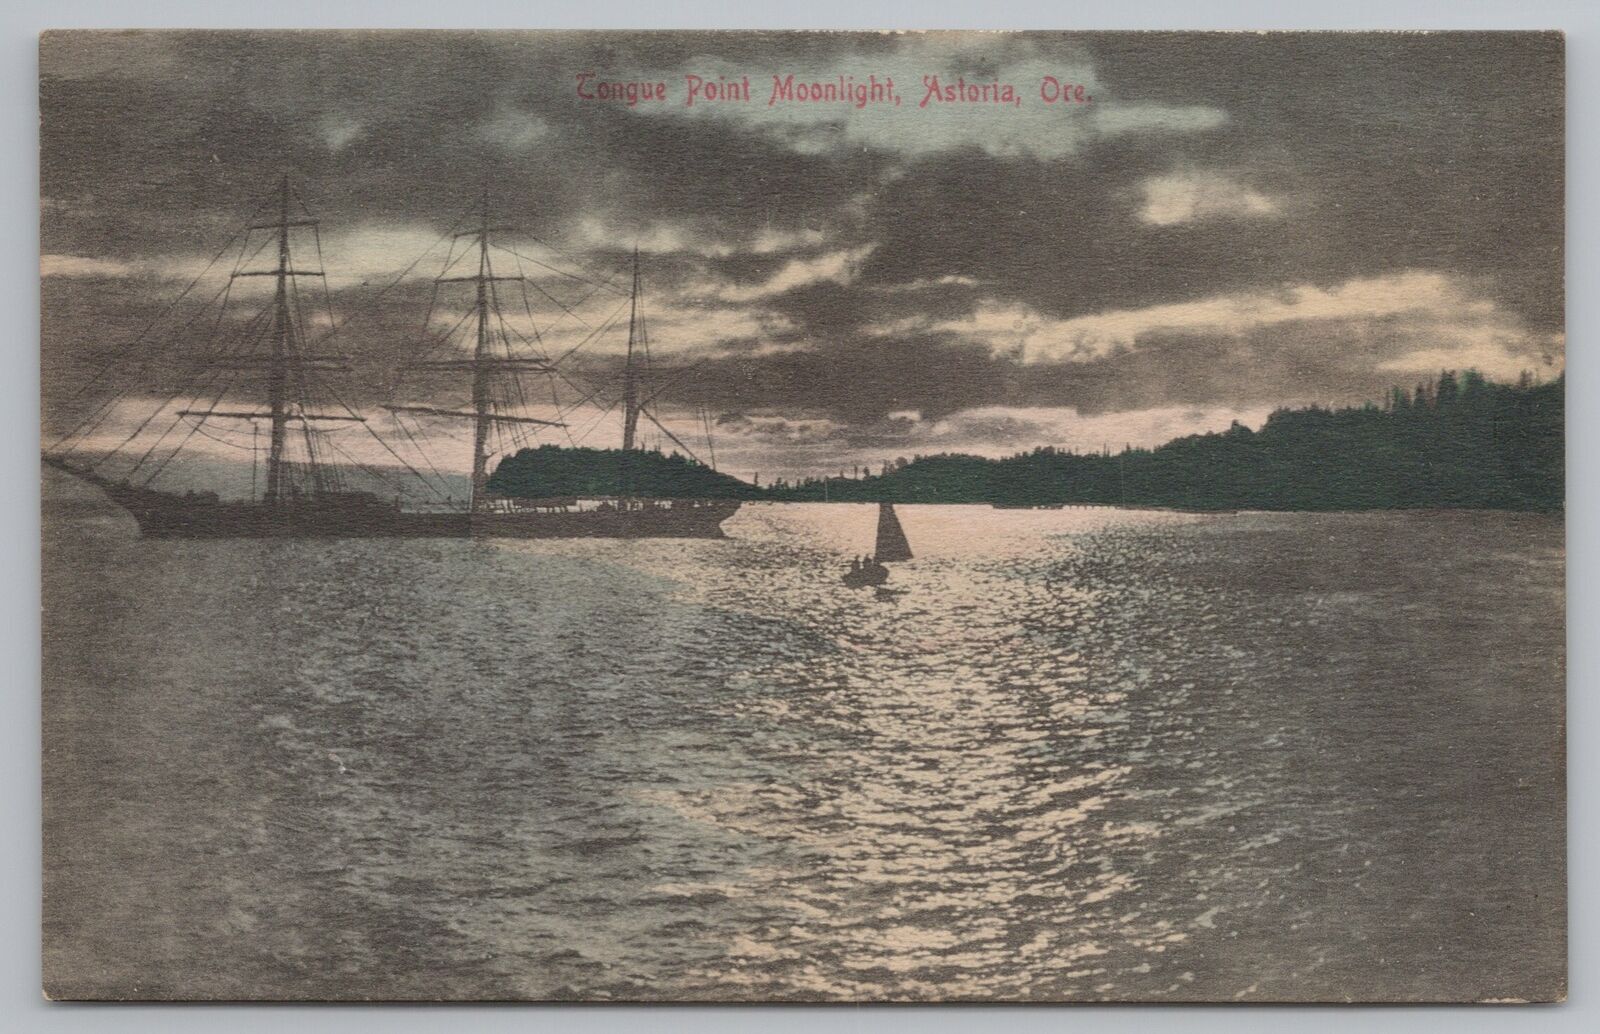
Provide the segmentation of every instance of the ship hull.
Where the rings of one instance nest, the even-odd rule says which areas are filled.
[[[848,571],[842,577],[842,581],[847,587],[856,588],[881,586],[888,580],[889,574],[888,568],[878,567],[876,568],[865,568]]]
[[[240,512],[243,508],[223,506],[211,513],[197,507],[174,510],[129,509],[144,536],[151,538],[562,538],[723,538],[722,522],[733,515],[739,504],[733,502],[724,507],[707,504],[690,509],[663,508],[658,511],[458,514],[401,513],[375,517],[309,512],[273,512],[259,505],[254,512]]]
[[[295,498],[275,505],[220,500],[212,496],[167,493],[111,481],[59,463],[52,464],[96,485],[133,517],[144,537],[193,539],[248,538],[723,538],[722,523],[736,513],[741,504],[737,500],[669,501],[585,509],[431,513],[407,511],[365,492]]]

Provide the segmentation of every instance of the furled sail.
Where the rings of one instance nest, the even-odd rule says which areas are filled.
[[[907,539],[895,511],[892,503],[880,503],[879,517],[874,558],[880,563],[895,561],[904,561],[912,559],[912,553]]]

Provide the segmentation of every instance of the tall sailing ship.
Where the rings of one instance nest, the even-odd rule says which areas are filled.
[[[621,484],[615,493],[591,498],[515,499],[490,492],[492,445],[527,444],[527,428],[566,428],[568,423],[515,411],[527,398],[523,375],[558,376],[555,365],[535,348],[517,354],[499,307],[497,285],[527,279],[518,260],[516,275],[497,273],[491,260],[491,236],[509,229],[491,225],[487,195],[473,227],[454,234],[443,272],[434,280],[434,298],[450,287],[471,289],[473,306],[461,322],[476,329],[472,353],[413,361],[403,370],[432,382],[466,380],[465,405],[397,403],[383,407],[414,446],[418,440],[402,421],[465,421],[471,429],[470,480],[464,502],[453,498],[443,475],[433,468],[433,505],[406,505],[395,495],[349,487],[349,470],[329,461],[328,425],[360,425],[420,484],[428,479],[369,424],[368,418],[318,379],[325,373],[348,369],[345,357],[314,352],[298,310],[300,278],[325,278],[325,270],[296,267],[290,234],[303,226],[315,234],[318,263],[322,252],[317,220],[297,210],[287,175],[277,189],[275,219],[246,222],[238,259],[222,297],[242,278],[269,277],[276,284],[272,303],[249,325],[259,332],[241,348],[202,355],[188,367],[201,383],[190,396],[181,388],[110,452],[93,455],[94,436],[109,420],[119,400],[114,393],[43,454],[45,464],[92,483],[133,516],[143,534],[152,537],[722,537],[721,526],[741,505],[733,499],[659,499],[634,496]],[[241,420],[252,428],[252,484],[249,498],[232,500],[213,492],[174,492],[151,484],[190,439],[219,423],[239,428]],[[680,444],[649,410],[638,363],[643,331],[638,255],[635,251],[629,307],[628,342],[620,402],[625,452],[636,452],[641,415]],[[175,419],[129,470],[107,473],[108,458],[139,438],[163,411]],[[229,401],[235,377],[244,373],[264,382],[262,409],[237,408]],[[275,243],[276,265],[268,269],[245,269],[252,234],[270,233],[253,255]],[[264,488],[257,497],[254,438],[263,423],[267,431]],[[155,460],[158,448],[181,426],[177,446]],[[295,433],[304,441],[303,456],[290,458],[290,443]],[[390,475],[354,460],[373,479],[388,483]],[[450,275],[463,259],[476,260],[470,274]],[[186,396],[195,401],[173,413],[171,403]],[[457,256],[456,239],[469,245]]]

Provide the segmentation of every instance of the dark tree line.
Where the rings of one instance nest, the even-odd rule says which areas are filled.
[[[1483,508],[1554,511],[1564,506],[1564,378],[1538,386],[1525,376],[1517,385],[1495,384],[1470,370],[1462,376],[1451,371],[1413,391],[1395,389],[1383,404],[1335,410],[1317,407],[1274,412],[1259,433],[1237,424],[1227,431],[1180,438],[1154,449],[1130,449],[1118,454],[1077,454],[1048,446],[1000,460],[955,454],[924,456],[877,476],[818,480],[768,489],[766,498],[796,500],[991,503],[1003,505],[1118,504],[1196,509],[1336,510],[1386,508]]]
[[[499,495],[520,498],[550,498],[632,496],[664,499],[755,498],[761,494],[755,487],[681,455],[646,451],[543,445],[537,448],[523,449],[503,460],[489,478],[488,491]]]
[[[676,454],[548,446],[523,450],[502,462],[490,480],[490,491],[523,498],[630,495],[663,498],[724,498],[811,501],[990,503],[1006,506],[1114,504],[1192,509],[1344,510],[1386,508],[1484,508],[1559,512],[1564,506],[1564,377],[1547,384],[1495,384],[1471,370],[1460,376],[1452,371],[1411,391],[1396,388],[1383,403],[1343,409],[1313,408],[1275,411],[1258,433],[1238,424],[1226,431],[1180,438],[1154,449],[1129,449],[1117,454],[1079,454],[1047,446],[999,460],[960,454],[928,455],[884,464],[883,472],[757,487]]]

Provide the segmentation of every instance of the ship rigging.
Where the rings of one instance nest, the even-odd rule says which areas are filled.
[[[635,498],[624,487],[608,499],[512,500],[489,492],[490,468],[495,457],[530,443],[530,431],[561,430],[574,445],[573,416],[600,407],[589,431],[620,403],[624,450],[636,451],[641,417],[690,455],[692,451],[649,408],[665,385],[647,384],[648,351],[638,254],[634,253],[631,290],[624,291],[607,278],[575,273],[521,252],[497,238],[511,229],[493,223],[486,193],[466,230],[453,225],[434,245],[450,242],[443,269],[433,280],[419,355],[400,365],[401,383],[413,393],[378,406],[419,463],[414,463],[335,387],[333,376],[351,371],[350,358],[327,350],[344,325],[335,321],[319,226],[284,176],[271,200],[272,218],[261,219],[262,205],[177,300],[181,301],[237,245],[238,256],[218,295],[205,350],[181,363],[180,386],[123,435],[117,423],[134,389],[112,377],[108,362],[79,393],[103,386],[101,399],[43,454],[46,463],[95,484],[132,513],[146,535],[196,537],[281,535],[715,537],[739,504],[731,500]],[[153,484],[196,437],[239,449],[239,426],[250,427],[251,489],[245,500],[225,499],[216,491],[178,493]],[[558,364],[617,324],[624,309],[629,313],[621,398],[608,402],[605,388],[583,385]],[[546,354],[529,295],[530,287],[589,330],[586,336],[555,361]],[[460,421],[471,427],[470,471],[463,503],[430,454],[429,445],[455,436],[433,425]],[[524,261],[586,286],[584,297],[569,305],[527,275]],[[271,300],[249,319],[227,318],[251,278],[271,278]],[[471,307],[443,333],[431,333],[444,293],[463,286],[471,289]],[[340,428],[360,428],[392,462],[374,465],[353,454],[334,436]],[[319,279],[328,329],[311,341],[300,283]],[[575,308],[604,290],[624,297],[608,318],[593,326]],[[500,297],[503,284],[517,284],[531,337],[506,320]],[[199,317],[191,315],[146,357],[150,367],[191,337]],[[542,376],[551,390],[547,412],[532,416],[526,376]],[[303,269],[296,261],[295,234],[308,235],[317,264]],[[258,441],[266,425],[265,486],[257,498]],[[372,305],[403,283],[425,254],[379,292]],[[465,401],[444,401],[432,391],[464,385]],[[517,272],[496,271],[492,251],[511,255]],[[268,247],[276,253],[273,266],[255,266]],[[458,331],[471,329],[471,349],[460,349]],[[260,399],[258,408],[235,401],[241,394]],[[355,470],[366,480],[359,489],[349,483]],[[563,401],[557,382],[579,397]]]

